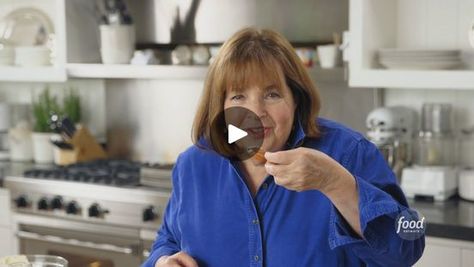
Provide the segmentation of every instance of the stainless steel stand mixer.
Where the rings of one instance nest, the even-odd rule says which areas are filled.
[[[375,109],[368,114],[366,121],[366,125],[368,129],[367,134],[368,139],[376,145],[396,175],[399,183],[401,178],[402,169],[410,164],[412,160],[412,143],[417,124],[416,113],[415,111],[407,107],[401,106],[394,106],[390,107],[383,107]]]

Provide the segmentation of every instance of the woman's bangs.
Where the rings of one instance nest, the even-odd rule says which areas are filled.
[[[226,81],[224,91],[230,90],[240,92],[248,88],[255,86],[261,89],[265,89],[268,85],[274,85],[281,90],[284,82],[284,78],[280,66],[275,59],[266,60],[250,59],[250,60],[231,63],[224,74],[223,80]]]

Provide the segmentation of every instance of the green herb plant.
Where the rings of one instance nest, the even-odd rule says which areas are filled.
[[[65,96],[63,100],[63,106],[62,115],[66,116],[72,120],[75,124],[80,122],[81,120],[81,109],[80,98],[78,94],[77,95],[77,90],[73,88],[70,88]]]
[[[51,95],[48,86],[39,94],[37,101],[33,101],[33,113],[35,121],[34,126],[34,131],[37,132],[47,133],[52,131],[48,123],[48,121],[52,113],[59,113],[61,110],[56,97]]]

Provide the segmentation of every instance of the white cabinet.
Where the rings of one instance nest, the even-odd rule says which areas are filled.
[[[13,236],[11,223],[10,200],[10,196],[9,191],[3,188],[0,188],[0,247],[0,257],[9,255],[14,254],[13,243]]]
[[[350,86],[359,87],[394,88],[419,88],[458,89],[474,89],[474,49],[469,45],[468,32],[474,19],[472,11],[474,7],[474,1],[469,0],[350,0],[349,39],[348,52],[350,73],[349,81]],[[455,70],[394,70],[382,68],[378,63],[377,52],[379,48],[441,49],[458,49],[462,51],[463,59],[466,65],[463,69]]]
[[[54,29],[54,36],[52,44],[54,52],[52,54],[52,66],[30,67],[6,66],[0,65],[0,81],[27,81],[50,82],[59,82],[67,80],[66,71],[66,57],[65,6],[65,0],[40,0],[36,1],[22,0],[0,0],[0,18],[2,18],[15,10],[22,8],[34,8],[45,14],[49,19]]]
[[[462,249],[461,252],[461,266],[466,267],[474,265],[474,249]]]
[[[204,66],[134,66],[125,64],[119,65],[105,65],[98,63],[100,59],[97,15],[94,11],[96,1],[90,0],[40,0],[36,1],[26,0],[0,0],[0,19],[16,9],[31,7],[37,9],[49,17],[54,28],[54,58],[52,66],[32,67],[4,66],[0,65],[0,81],[35,82],[62,82],[76,78],[85,78],[114,79],[118,78],[133,79],[171,79],[204,80],[208,68]]]
[[[471,267],[474,263],[474,242],[470,242],[450,239],[431,237],[426,237],[426,246],[422,258],[414,265],[418,267],[448,266],[453,267]]]

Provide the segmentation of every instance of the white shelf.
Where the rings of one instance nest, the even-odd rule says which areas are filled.
[[[355,87],[368,87],[381,88],[390,87],[394,88],[443,89],[474,89],[474,70],[407,70],[363,69],[357,71],[353,69],[350,73],[349,85]]]
[[[465,0],[447,1],[438,0],[428,1],[416,1],[404,0],[390,1],[368,0],[350,0],[350,7],[349,26],[350,30],[348,50],[344,51],[349,59],[349,85],[355,87],[402,88],[445,89],[474,89],[474,72],[472,62],[472,48],[469,43],[467,31],[472,25],[472,15],[469,11],[474,8],[474,1]],[[467,69],[453,70],[405,70],[383,69],[379,68],[377,52],[381,48],[422,49],[456,49],[461,51],[462,57]],[[440,21],[440,17],[447,18]]]
[[[9,82],[9,81],[22,82],[63,82],[67,80],[66,69],[59,67],[48,66],[40,67],[28,67],[6,66],[0,66],[0,81],[4,81]]]
[[[208,70],[208,66],[190,66],[168,65],[148,65],[144,66],[138,65],[114,65],[92,64],[75,64],[67,64],[67,73],[69,78],[87,78],[110,79],[171,79],[204,80]],[[328,82],[343,81],[344,68],[340,67],[332,69],[323,69],[317,66],[308,69],[309,74],[318,82]]]
[[[67,64],[67,68],[53,67],[26,67],[4,66],[0,66],[0,82],[6,81],[27,82],[65,82],[68,78],[102,79],[161,79],[200,80],[204,80],[208,70],[208,66],[187,66],[165,65],[149,65],[145,66],[137,65],[114,65],[92,64]],[[343,80],[343,68],[327,69],[322,69],[318,67],[314,67],[308,70],[309,74],[318,82],[334,82]]]
[[[205,78],[208,68],[207,66],[187,66],[165,65],[114,65],[92,64],[67,64],[67,73],[69,78],[90,78],[113,79],[176,79],[201,80]]]

